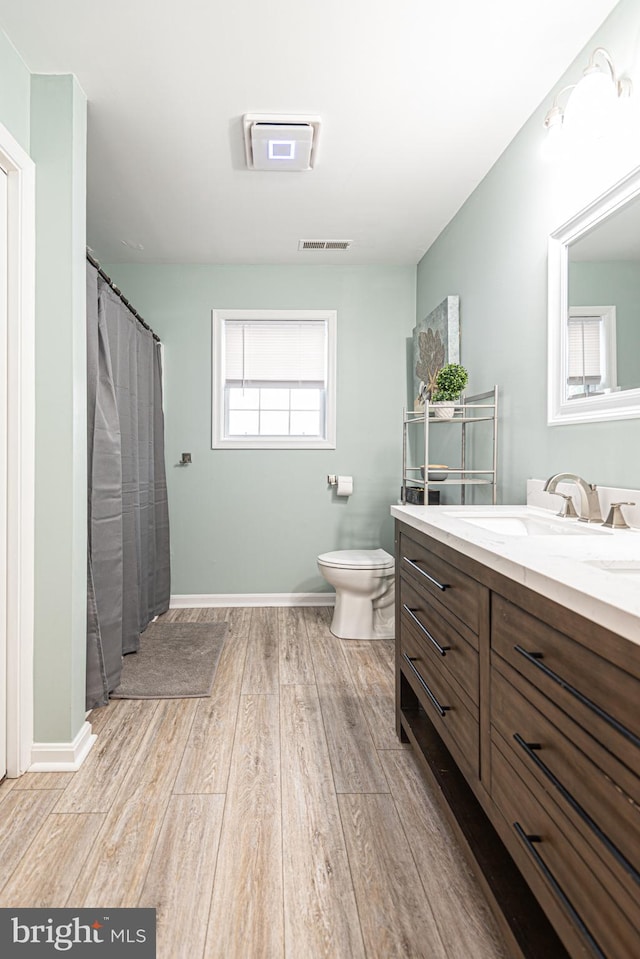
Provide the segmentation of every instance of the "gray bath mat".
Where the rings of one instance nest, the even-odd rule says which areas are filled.
[[[112,698],[129,699],[164,699],[206,697],[210,694],[227,630],[227,623],[156,623],[149,625],[142,635],[140,649],[124,657],[120,685],[110,694]]]

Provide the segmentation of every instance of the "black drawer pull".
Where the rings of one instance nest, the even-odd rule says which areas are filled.
[[[403,608],[420,629],[426,636],[441,656],[445,656],[447,651],[451,650],[451,647],[442,647],[426,628],[415,614],[415,611],[411,609],[405,604],[403,604]]]
[[[638,748],[640,748],[640,738],[560,676],[542,662],[543,654],[539,653],[530,653],[519,645],[514,645],[514,650],[547,676],[551,680],[559,685],[598,716],[602,720],[606,722],[624,737]]]
[[[535,848],[535,844],[542,841],[540,836],[527,835],[524,830],[518,822],[514,822],[513,826],[517,834],[531,855],[539,869],[570,916],[572,920],[584,937],[594,956],[600,959],[607,959],[598,945],[585,924],[564,892],[553,874]]]
[[[411,656],[410,658],[405,651],[403,656],[420,683],[433,705],[443,719],[445,718],[446,712],[450,710],[451,707],[441,705],[414,665]]]
[[[514,739],[536,766],[560,793],[567,803],[571,806],[581,819],[603,844],[624,870],[633,878],[636,883],[640,884],[640,875],[572,795],[534,751],[541,748],[539,744],[528,743],[516,732]]]
[[[446,584],[442,584],[427,573],[414,561],[405,556],[404,561],[410,565],[414,569],[428,580],[439,589],[443,591],[451,587]]]

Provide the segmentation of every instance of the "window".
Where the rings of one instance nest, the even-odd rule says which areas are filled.
[[[335,363],[336,311],[261,311],[213,310],[213,448],[335,448]]]
[[[570,307],[567,325],[566,358],[566,399],[571,400],[608,392],[617,386],[615,339],[615,305],[605,307]]]

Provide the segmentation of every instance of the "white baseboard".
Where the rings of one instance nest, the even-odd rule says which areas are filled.
[[[335,605],[335,592],[323,592],[321,593],[289,593],[227,594],[180,594],[171,596],[170,608],[233,607],[259,607],[330,606]]]
[[[91,726],[86,720],[74,740],[68,743],[33,743],[29,772],[48,772],[77,771],[85,759],[97,738],[92,732]]]

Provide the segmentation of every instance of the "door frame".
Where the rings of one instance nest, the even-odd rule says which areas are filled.
[[[6,751],[7,776],[14,778],[21,775],[30,767],[33,742],[34,685],[33,681],[35,466],[35,164],[7,129],[0,122],[0,163],[8,175],[8,296],[7,329],[8,390],[7,401],[7,542],[6,583],[7,682]]]

